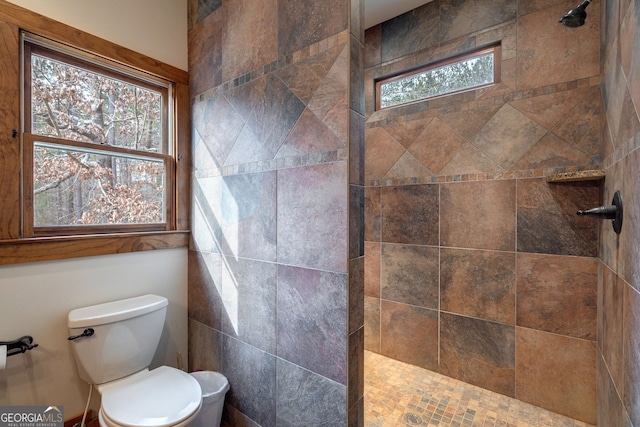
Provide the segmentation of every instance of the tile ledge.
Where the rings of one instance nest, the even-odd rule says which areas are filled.
[[[547,182],[552,183],[572,182],[583,181],[591,181],[604,179],[606,175],[605,171],[600,169],[601,170],[589,170],[572,172],[560,173],[551,175],[547,177]]]

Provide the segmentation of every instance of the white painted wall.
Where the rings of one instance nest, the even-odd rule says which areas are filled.
[[[154,365],[165,364],[177,367],[177,354],[181,353],[186,368],[187,358],[187,249],[173,249],[7,266],[0,266],[0,341],[14,339],[24,335],[32,335],[39,347],[22,355],[11,356],[7,360],[7,369],[0,371],[0,405],[63,405],[67,419],[83,412],[89,387],[79,379],[67,338],[66,318],[69,311],[74,308],[149,293],[165,296],[169,299],[168,315],[162,340]],[[187,70],[187,0],[9,0],[18,5],[182,69]],[[92,407],[96,408],[98,404],[95,399]]]
[[[187,35],[188,29],[187,6],[188,0],[7,0],[13,3],[71,26],[133,50],[181,69],[187,71]]]
[[[27,405],[63,405],[66,419],[82,413],[86,402],[89,386],[78,378],[75,363],[68,340],[67,317],[69,311],[76,308],[149,293],[168,297],[169,304],[163,337],[152,366],[166,365],[177,366],[177,354],[181,354],[186,369],[187,360],[187,249],[170,249],[56,261],[0,266],[0,342],[30,334],[39,346],[23,354],[8,357],[6,369],[0,371],[0,406]],[[95,399],[92,407],[100,407]]]

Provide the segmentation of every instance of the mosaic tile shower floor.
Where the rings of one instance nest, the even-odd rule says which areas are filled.
[[[437,426],[486,427],[594,427],[589,424],[559,415],[532,405],[407,364],[365,350],[365,427]]]

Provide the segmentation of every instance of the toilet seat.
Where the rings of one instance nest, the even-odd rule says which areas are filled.
[[[126,378],[103,385],[100,390],[102,401],[99,416],[100,424],[107,427],[179,427],[187,425],[195,418],[201,408],[202,396],[200,385],[192,376],[180,370],[166,366],[162,366],[151,371],[145,370]]]

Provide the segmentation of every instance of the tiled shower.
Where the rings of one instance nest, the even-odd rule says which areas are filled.
[[[596,419],[596,342],[598,267],[598,224],[594,219],[575,216],[578,209],[600,205],[598,180],[549,183],[547,177],[599,168],[604,108],[600,92],[600,4],[594,1],[585,27],[569,29],[557,23],[571,2],[459,2],[438,0],[367,30],[365,48],[366,99],[365,162],[366,196],[365,225],[365,348],[593,424]],[[495,86],[385,110],[373,111],[373,83],[377,78],[498,42],[502,50],[502,81]]]
[[[367,31],[364,45],[360,1],[190,0],[189,47],[193,132],[193,237],[189,262],[189,368],[220,370],[231,379],[224,417],[227,425],[363,425],[363,347],[592,423],[596,421],[596,384],[599,426],[640,425],[636,384],[640,384],[640,298],[638,228],[640,167],[637,107],[640,61],[637,24],[640,11],[637,0],[592,1],[586,26],[570,30],[556,21],[575,5],[575,0],[437,0]],[[502,80],[500,85],[378,112],[373,111],[373,79],[498,42],[502,49]],[[622,189],[626,212],[622,235],[614,235],[607,223],[575,216],[575,210],[607,203],[616,189]],[[606,179],[547,183],[549,176],[604,168]]]

